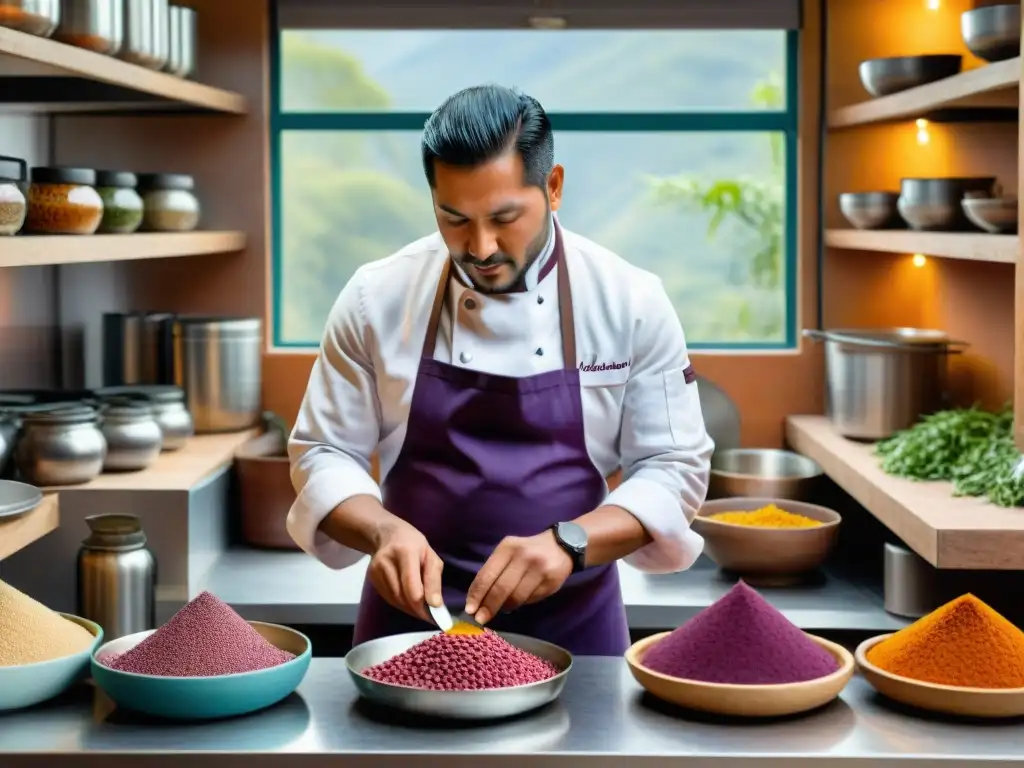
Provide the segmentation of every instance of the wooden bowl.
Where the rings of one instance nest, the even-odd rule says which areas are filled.
[[[856,649],[855,658],[862,675],[879,693],[897,702],[921,709],[948,715],[984,718],[1010,718],[1024,716],[1024,688],[995,689],[953,686],[914,680],[887,672],[872,664],[867,658],[868,650],[893,635],[889,633],[864,640]]]
[[[705,539],[705,552],[721,569],[734,572],[752,585],[777,586],[800,581],[805,575],[821,566],[835,544],[841,519],[839,513],[825,507],[792,500],[762,497],[717,499],[705,502],[690,527]],[[821,521],[822,525],[809,528],[772,528],[740,525],[712,520],[709,516],[728,511],[752,511],[773,504],[786,511]]]
[[[640,662],[645,651],[670,633],[664,632],[637,641],[627,651],[625,657],[633,676],[642,687],[657,698],[688,709],[720,715],[747,717],[777,717],[805,712],[822,706],[835,699],[850,680],[855,669],[854,658],[845,648],[807,633],[808,638],[829,652],[840,663],[840,668],[830,675],[810,681],[787,684],[747,685],[711,683],[671,677],[646,668]]]

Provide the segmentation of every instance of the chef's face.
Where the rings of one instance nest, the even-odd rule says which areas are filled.
[[[554,166],[544,189],[524,184],[524,167],[519,153],[512,150],[487,163],[473,167],[458,167],[435,162],[435,185],[432,191],[439,230],[451,255],[463,268],[476,289],[484,293],[503,293],[520,289],[525,272],[546,246],[550,230],[551,211],[557,211],[560,205],[564,173],[561,166]]]

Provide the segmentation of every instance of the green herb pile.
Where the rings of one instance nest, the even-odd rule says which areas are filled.
[[[1004,507],[1024,506],[1024,470],[1018,475],[1015,471],[1022,457],[1013,440],[1013,414],[1010,408],[994,413],[975,408],[941,411],[926,417],[912,427],[878,443],[875,451],[881,458],[881,467],[887,474],[917,480],[952,481],[956,496],[986,497],[991,503]]]

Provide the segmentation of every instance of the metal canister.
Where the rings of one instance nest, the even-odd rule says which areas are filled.
[[[156,561],[146,546],[147,539],[138,517],[130,514],[104,514],[85,518],[91,534],[83,541],[78,554],[78,589],[77,614],[102,626],[107,640],[155,628],[155,597]]]
[[[186,6],[171,4],[169,8],[169,56],[164,70],[179,77],[188,77],[194,72],[196,64],[197,30],[197,15],[195,9]]]
[[[54,34],[54,38],[65,43],[103,54],[111,55],[116,53],[121,47],[124,35],[123,0],[62,0],[60,24]]]
[[[162,69],[167,62],[169,55],[169,15],[168,0],[124,0],[125,41],[118,55],[125,60],[151,69]]]

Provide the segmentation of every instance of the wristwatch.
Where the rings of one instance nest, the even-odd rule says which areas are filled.
[[[571,522],[560,522],[551,526],[556,542],[572,558],[573,568],[571,572],[575,573],[583,570],[586,566],[586,552],[588,540],[587,534],[584,528],[578,524]]]

